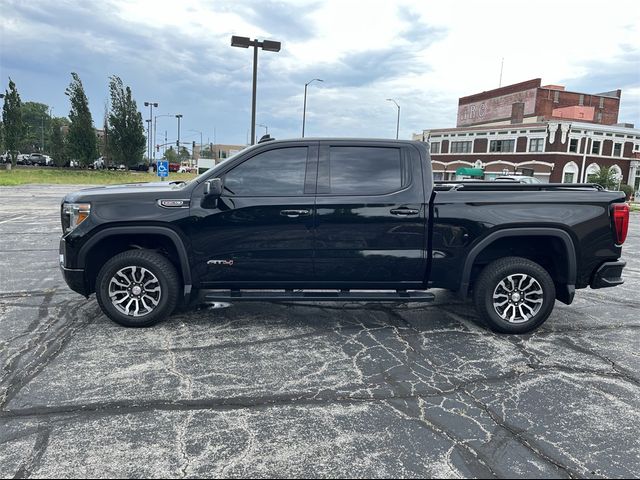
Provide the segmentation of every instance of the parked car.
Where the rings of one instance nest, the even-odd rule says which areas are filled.
[[[543,183],[537,178],[531,176],[517,175],[504,175],[495,178],[495,181],[516,181],[521,183],[530,184],[536,184]]]
[[[92,167],[94,169],[104,169],[105,167],[105,160],[103,156],[101,156],[93,162]]]
[[[31,153],[28,158],[29,164],[39,166],[48,166],[53,164],[52,160],[49,156],[39,153]]]
[[[18,154],[16,160],[17,165],[31,165],[30,154]]]

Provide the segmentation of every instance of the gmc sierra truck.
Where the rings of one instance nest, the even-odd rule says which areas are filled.
[[[432,287],[457,291],[462,298],[472,298],[480,318],[494,331],[520,334],[536,328],[548,318],[556,300],[570,305],[576,289],[612,287],[622,283],[621,247],[627,234],[629,211],[621,192],[606,191],[593,184],[525,184],[514,182],[434,182],[428,148],[424,143],[407,140],[304,139],[260,142],[188,182],[132,184],[91,188],[66,195],[61,206],[63,235],[60,242],[60,266],[69,288],[87,297],[94,291],[103,313],[119,324],[131,327],[150,326],[168,317],[178,305],[196,301],[215,302],[301,300],[306,301],[427,302],[433,300]]]

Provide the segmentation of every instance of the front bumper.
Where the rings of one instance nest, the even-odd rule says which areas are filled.
[[[591,288],[595,289],[611,287],[617,286],[623,284],[622,272],[627,263],[623,261],[614,261],[612,262],[605,262],[597,269],[590,284]]]
[[[85,273],[84,269],[70,268],[66,267],[67,252],[66,251],[66,241],[61,237],[59,251],[59,264],[63,277],[69,288],[78,293],[85,296],[88,296],[85,280]]]

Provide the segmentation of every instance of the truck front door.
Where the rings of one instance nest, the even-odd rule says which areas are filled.
[[[202,201],[204,185],[197,188],[192,198],[190,233],[192,244],[194,268],[204,287],[215,288],[248,288],[266,286],[287,286],[287,282],[305,282],[313,279],[313,235],[315,182],[317,167],[317,145],[307,143],[303,145],[258,148],[255,154],[221,174],[223,193],[211,206]]]

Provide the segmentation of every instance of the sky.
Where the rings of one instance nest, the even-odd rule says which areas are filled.
[[[251,119],[252,50],[230,47],[231,35],[281,41],[281,52],[258,51],[257,119],[276,139],[301,137],[305,83],[320,77],[308,87],[305,136],[395,137],[397,108],[389,98],[401,105],[399,138],[408,138],[424,129],[455,127],[458,98],[498,87],[503,59],[502,86],[541,77],[543,84],[561,84],[571,91],[594,93],[623,89],[619,121],[640,125],[640,11],[635,0],[605,3],[592,1],[450,1],[302,0],[298,1],[184,0],[173,2],[158,0],[44,1],[0,0],[0,89],[5,90],[11,76],[23,100],[50,104],[55,116],[69,115],[69,102],[64,93],[74,71],[82,79],[96,126],[101,127],[108,96],[109,75],[118,75],[131,89],[145,120],[150,115],[144,101],[158,102],[158,144],[166,132],[169,143],[177,138],[176,112],[182,114],[181,142],[206,142],[247,144]],[[258,137],[266,131],[264,127],[257,127]]]

